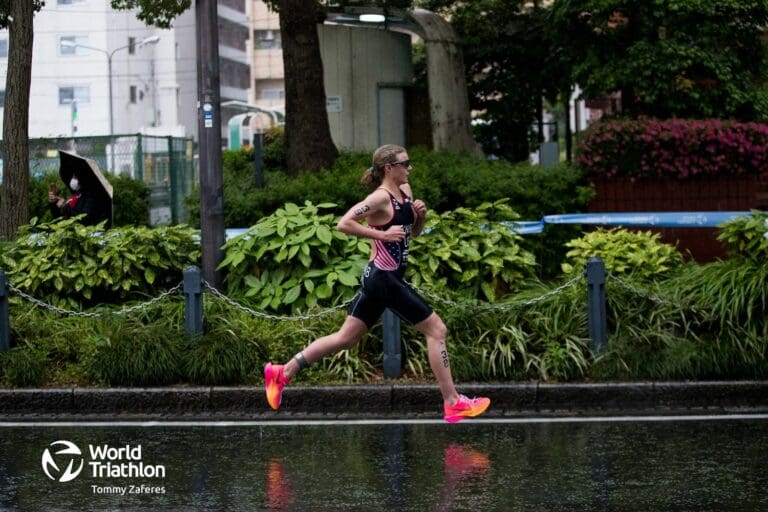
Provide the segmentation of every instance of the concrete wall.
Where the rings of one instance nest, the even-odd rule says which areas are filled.
[[[335,25],[319,25],[318,29],[324,69],[324,77],[329,109],[328,117],[332,137],[337,147],[351,150],[370,151],[385,143],[405,145],[406,139],[405,121],[406,117],[405,88],[412,82],[411,48],[410,37],[405,34],[369,28],[363,28]]]

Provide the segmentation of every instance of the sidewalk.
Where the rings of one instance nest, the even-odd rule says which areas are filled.
[[[272,411],[266,404],[263,387],[86,388],[28,389],[0,389],[0,421],[31,421],[50,420],[85,421],[114,419],[159,420],[179,419],[232,420],[438,418],[443,414],[437,385],[382,384],[377,385],[329,386],[310,387],[290,386],[284,392],[280,411]],[[768,413],[768,381],[706,381],[702,382],[649,382],[550,384],[528,383],[458,385],[459,391],[470,396],[488,396],[493,401],[484,418],[546,416],[568,416]]]

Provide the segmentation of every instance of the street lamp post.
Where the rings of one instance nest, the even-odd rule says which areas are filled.
[[[130,44],[116,48],[111,51],[85,45],[68,40],[62,40],[61,45],[65,47],[75,48],[79,47],[103,53],[107,57],[108,71],[108,90],[109,112],[109,133],[111,149],[110,154],[111,172],[115,173],[114,164],[114,132],[113,101],[112,68],[112,58],[116,52],[134,46]],[[156,36],[149,36],[135,45],[139,47],[149,44],[157,44],[161,37]]]

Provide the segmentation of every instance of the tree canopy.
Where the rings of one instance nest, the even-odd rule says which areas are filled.
[[[156,26],[160,28],[169,28],[174,19],[191,7],[193,0],[111,0],[111,6],[117,10],[125,10],[138,9],[137,14],[137,19],[151,26]]]
[[[426,7],[441,13],[448,19],[459,37],[464,58],[470,106],[476,113],[476,135],[486,153],[514,161],[528,159],[532,142],[531,127],[541,115],[543,95],[555,99],[563,82],[569,83],[560,76],[559,67],[550,65],[554,61],[545,29],[549,12],[536,6],[532,7],[525,0],[479,0],[471,2],[457,2],[441,0],[421,2]]]
[[[624,0],[556,0],[552,7],[551,38],[556,47],[569,58],[571,80],[582,88],[586,97],[595,97],[620,90],[623,114],[632,117],[644,115],[661,118],[682,117],[704,118],[709,117],[737,118],[743,120],[765,119],[768,114],[768,98],[765,84],[766,52],[763,29],[768,21],[768,0],[721,0],[714,2],[695,0],[670,0],[662,2],[640,2]]]

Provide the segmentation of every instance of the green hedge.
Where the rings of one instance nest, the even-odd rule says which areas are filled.
[[[581,212],[593,195],[578,167],[563,164],[550,170],[527,164],[515,164],[441,152],[434,152],[418,147],[408,151],[413,167],[409,180],[416,196],[424,200],[430,209],[440,212],[453,210],[459,207],[474,207],[486,202],[508,199],[510,206],[527,220],[537,220],[548,214]],[[252,149],[236,151],[225,151],[223,156],[224,218],[226,227],[245,227],[253,225],[287,203],[303,204],[305,200],[317,204],[334,202],[342,213],[369,192],[360,185],[359,178],[370,165],[370,153],[342,153],[331,169],[290,177],[280,170],[267,169],[265,173],[265,187],[259,190],[254,187]],[[199,189],[185,200],[192,219],[199,219]]]

